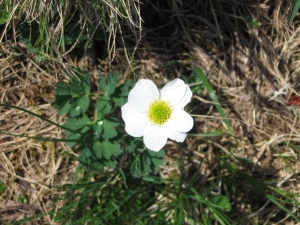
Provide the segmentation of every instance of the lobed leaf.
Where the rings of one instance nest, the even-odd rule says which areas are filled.
[[[92,128],[94,132],[94,134],[93,134],[95,139],[99,139],[100,135],[102,134],[103,128],[103,121],[97,121],[92,127]]]
[[[78,139],[82,136],[78,133],[69,132],[67,133],[65,138],[68,139],[75,139],[80,140]],[[77,141],[67,141],[66,144],[70,147],[72,148],[73,147],[76,145]]]
[[[105,155],[103,155],[103,151],[101,149],[101,143],[99,141],[95,141],[93,144],[93,153],[98,157],[96,158],[103,159],[101,158]]]
[[[117,135],[117,131],[116,131],[115,127],[119,125],[119,124],[118,120],[114,118],[109,118],[111,119],[107,119],[103,120],[103,132],[102,137],[107,140],[108,139],[115,137]]]
[[[95,105],[95,109],[100,112],[104,114],[105,115],[110,114],[112,110],[112,106],[110,101],[110,97],[105,95],[103,96],[96,101]]]
[[[98,80],[98,84],[101,89],[104,93],[105,96],[109,96],[113,94],[116,88],[116,85],[118,80],[119,74],[117,73],[109,73],[108,72],[106,80],[105,77],[102,75],[101,74]]]
[[[86,114],[83,114],[75,118],[71,118],[71,117],[67,119],[64,125],[66,127],[72,130],[77,131],[80,129],[89,125],[92,123],[90,119]]]
[[[133,85],[133,80],[130,80],[117,87],[113,95],[112,94],[112,98],[114,102],[114,103],[120,107],[124,105],[127,102],[128,96],[129,91],[132,89]]]
[[[132,153],[137,149],[143,149],[144,144],[142,140],[143,139],[134,138],[131,136],[127,135],[122,138],[122,142],[126,145],[126,151],[130,152],[128,153]]]
[[[59,109],[58,114],[61,115],[65,113],[69,112],[69,111],[71,107],[70,100],[69,102],[69,97],[66,98],[62,97],[63,98],[58,99],[58,101],[53,103],[53,106],[57,109]]]
[[[89,97],[91,85],[90,84],[90,77],[89,73],[85,72],[80,72],[81,76],[79,75],[77,76],[82,78],[78,79],[77,77],[73,77],[69,83],[61,82],[56,83],[56,90],[55,101],[51,104],[60,111],[57,112],[61,115],[65,113],[69,113],[72,118],[86,112],[88,110],[90,102],[90,97]],[[80,73],[77,70],[76,73]]]
[[[80,97],[77,102],[77,107],[78,105],[81,109],[82,113],[85,113],[87,110],[90,104],[90,100],[89,96],[85,95],[85,96]]]
[[[136,149],[137,155],[134,161],[132,162],[130,170],[131,170],[131,173],[139,177],[147,176],[151,173],[157,173],[160,166],[164,164],[164,159],[165,151],[161,150],[157,152],[149,150],[147,150],[140,152]]]

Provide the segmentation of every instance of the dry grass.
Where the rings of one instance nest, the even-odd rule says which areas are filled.
[[[0,147],[1,151],[0,162],[0,180],[6,187],[0,198],[1,212],[1,219],[6,222],[20,219],[27,215],[33,215],[38,212],[47,212],[54,207],[58,207],[61,205],[53,205],[52,199],[62,194],[61,191],[52,187],[72,182],[72,178],[76,163],[72,162],[64,155],[64,151],[69,150],[64,144],[60,143],[37,141],[23,137],[7,135],[0,135]],[[54,97],[53,93],[56,80],[55,75],[61,78],[65,75],[60,71],[54,70],[53,65],[49,64],[43,70],[33,64],[32,60],[22,53],[12,49],[12,43],[1,44],[1,89],[0,93],[1,97],[1,103],[5,103],[23,108],[40,115],[60,124],[63,118],[57,116],[56,112],[50,104]],[[62,131],[55,126],[25,112],[7,107],[1,107],[1,114],[0,118],[1,124],[0,131],[18,135],[53,137],[62,138]],[[29,204],[23,204],[18,202],[18,197],[22,194],[26,194]],[[51,224],[47,217],[43,221],[47,224]],[[51,72],[51,75],[46,72],[45,71]]]
[[[300,36],[299,18],[292,24],[287,23],[291,5],[290,1],[269,0],[258,3],[257,1],[181,1],[169,0],[162,3],[155,1],[145,1],[140,10],[136,7],[127,10],[128,15],[135,14],[135,19],[128,17],[129,24],[135,27],[140,27],[139,14],[144,19],[143,38],[136,50],[136,42],[127,50],[136,55],[133,60],[135,73],[138,77],[156,80],[157,83],[182,76],[188,76],[194,67],[205,68],[208,72],[208,77],[229,119],[238,142],[237,148],[233,150],[234,156],[251,160],[253,164],[246,172],[255,178],[279,180],[273,185],[280,189],[299,194],[300,182],[296,179],[300,172],[299,149],[292,148],[290,144],[299,145],[300,137],[299,108],[288,105],[289,96],[293,93],[300,95],[299,77],[300,60],[298,60]],[[11,221],[39,211],[46,212],[53,207],[51,199],[63,193],[49,186],[72,182],[72,176],[76,165],[64,155],[64,151],[72,151],[61,143],[43,142],[25,138],[6,135],[0,135],[0,180],[7,187],[0,197],[0,213],[5,221]],[[15,105],[32,111],[58,123],[63,120],[50,105],[54,95],[53,87],[58,79],[66,78],[64,71],[49,59],[46,65],[37,65],[21,51],[12,50],[12,42],[2,43],[0,47],[1,64],[0,102]],[[217,176],[221,174],[217,155],[228,152],[227,145],[235,143],[230,137],[214,138],[189,137],[183,150],[194,159],[186,158],[186,174],[187,178],[194,167],[200,166],[201,178],[199,182],[206,185],[213,183]],[[0,107],[0,131],[17,134],[63,137],[60,129],[37,118],[12,108]],[[267,224],[293,224],[291,219],[266,201],[254,199],[251,193],[245,193],[244,199],[235,199],[234,203],[240,210],[240,216],[262,220]],[[225,126],[210,100],[205,90],[200,95],[194,96],[190,112],[194,117],[196,125],[191,133],[204,133],[217,130],[227,130]],[[94,73],[117,69],[126,76],[133,76],[131,68],[127,63],[126,54],[122,48],[115,48],[114,41],[107,41],[112,53],[116,50],[114,62],[97,60],[96,66],[91,69]],[[161,176],[168,177],[178,170],[174,162],[178,149],[170,142],[166,147],[166,167],[162,168]],[[18,203],[17,198],[22,193],[27,195],[30,206]],[[111,26],[111,40],[115,39],[119,27]],[[74,57],[70,57],[67,66],[74,64],[84,67],[84,63],[76,63]],[[136,40],[132,34],[124,38],[129,42]],[[42,223],[51,224],[50,218],[44,217]],[[251,20],[257,22],[258,26],[252,24]],[[170,66],[165,65],[170,62],[174,63]],[[285,94],[276,94],[283,90]],[[106,7],[113,9],[109,3]],[[111,14],[117,13],[111,10]]]
[[[15,42],[17,39],[17,28],[21,23],[34,21],[38,23],[40,28],[40,38],[38,44],[54,54],[61,60],[74,49],[79,40],[80,35],[72,46],[66,49],[63,41],[64,31],[64,27],[71,21],[74,16],[78,15],[79,17],[77,22],[80,26],[81,33],[88,29],[88,35],[85,48],[92,39],[97,29],[102,28],[108,33],[107,42],[107,50],[110,59],[114,58],[116,49],[116,37],[117,33],[122,33],[121,25],[124,21],[128,29],[135,34],[135,39],[138,43],[141,38],[141,31],[142,21],[140,15],[140,1],[122,0],[117,2],[113,1],[106,1],[94,0],[90,1],[82,0],[78,1],[66,0],[55,3],[51,1],[44,1],[28,0],[22,1],[16,0],[9,4],[8,1],[2,0],[0,3],[2,7],[7,9],[10,13],[3,31],[0,35],[0,43],[8,37],[6,31],[11,25]]]

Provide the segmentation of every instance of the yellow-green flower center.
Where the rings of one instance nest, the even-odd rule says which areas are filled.
[[[161,100],[157,100],[150,104],[148,114],[150,121],[151,121],[155,124],[160,125],[164,123],[170,118],[172,111],[172,110],[168,102]]]

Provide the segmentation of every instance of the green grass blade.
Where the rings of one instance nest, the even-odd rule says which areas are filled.
[[[231,135],[234,136],[234,134],[228,119],[227,118],[219,101],[215,94],[215,93],[207,78],[204,74],[201,69],[197,68],[195,68],[194,71],[200,78],[202,81],[210,96],[222,118],[228,129]]]
[[[195,200],[200,204],[202,204],[208,208],[209,210],[213,215],[214,219],[216,219],[220,224],[225,225],[234,225],[235,223],[227,216],[225,212],[222,212],[221,207],[215,204],[214,204],[200,194],[193,188],[189,189],[191,190],[190,198]],[[204,220],[205,221],[207,219],[203,218]],[[206,222],[203,223],[207,224],[206,223]]]
[[[278,199],[275,197],[271,195],[267,194],[266,197],[274,204],[284,211],[292,217],[295,221],[300,222],[300,220],[296,215],[295,217],[294,213],[289,210],[284,206],[281,204],[280,204],[278,200],[281,200],[279,199]]]
[[[291,14],[290,13],[289,23],[291,23],[295,17],[300,7],[300,0],[295,0]]]
[[[231,135],[226,132],[220,131],[212,131],[214,132],[210,132],[198,134],[188,134],[188,136],[197,137],[213,137],[225,135]]]
[[[126,177],[122,169],[120,167],[118,170],[123,180],[125,187],[128,188],[126,180]]]
[[[142,177],[143,180],[154,184],[161,184],[172,183],[172,181],[170,180],[165,179],[160,177],[148,175],[149,176],[146,176]]]

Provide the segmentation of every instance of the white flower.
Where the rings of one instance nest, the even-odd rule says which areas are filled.
[[[193,118],[186,112],[182,109],[191,101],[192,93],[188,85],[178,78],[167,84],[159,91],[155,84],[151,80],[143,79],[139,80],[133,89],[129,92],[128,101],[121,109],[122,111],[122,117],[125,122],[125,129],[128,134],[134,137],[142,137],[147,148],[154,151],[159,151],[166,143],[168,138],[178,142],[183,142],[186,136],[186,132],[190,131],[193,126]]]

